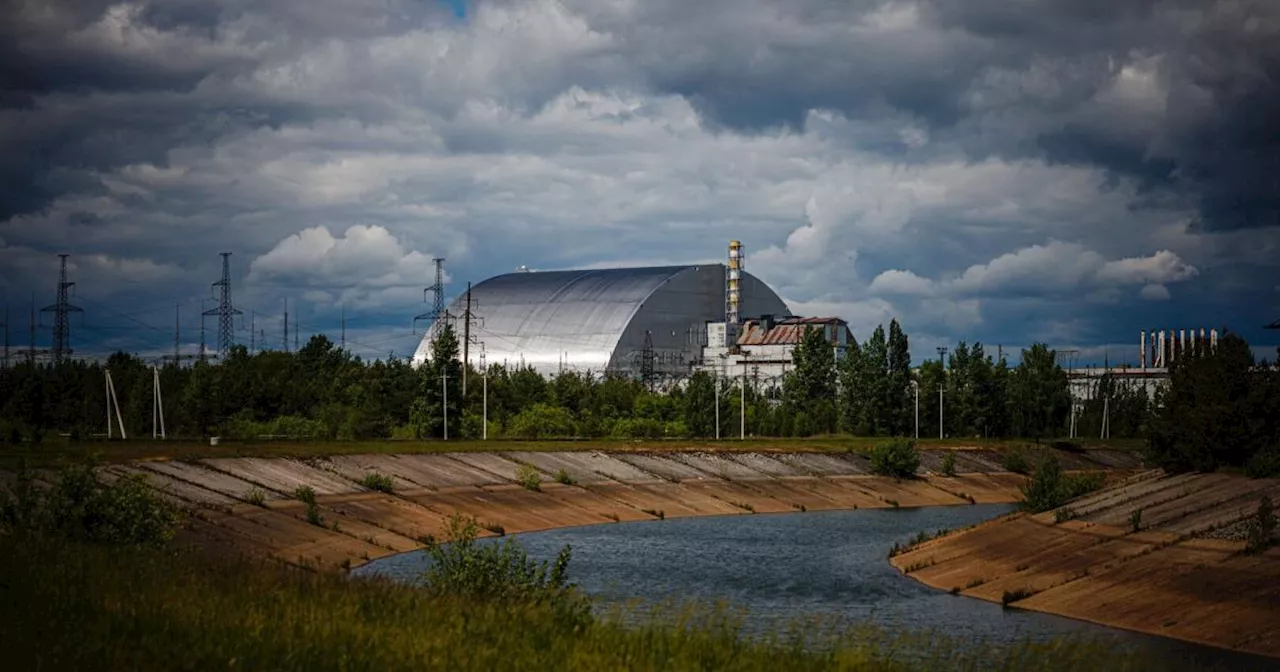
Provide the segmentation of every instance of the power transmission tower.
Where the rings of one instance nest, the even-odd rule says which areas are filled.
[[[289,338],[288,340],[289,326],[288,299],[284,298],[284,305],[283,330],[283,344],[282,346],[285,352],[289,352]]]
[[[434,258],[435,270],[435,283],[431,286],[424,289],[424,303],[427,292],[433,292],[433,308],[431,312],[413,317],[413,323],[416,329],[417,321],[428,320],[434,323],[442,318],[448,318],[448,314],[444,307],[443,264],[446,258]]]
[[[654,361],[655,357],[651,334],[651,331],[646,330],[644,343],[641,355],[641,379],[643,384],[651,390],[655,379]]]
[[[212,284],[212,287],[220,289],[219,306],[203,314],[208,316],[215,315],[219,317],[218,352],[223,356],[234,344],[234,316],[243,314],[232,305],[229,260],[232,253],[228,252],[221,253],[222,261],[222,273],[221,280]]]
[[[475,318],[473,311],[473,304],[471,294],[471,284],[469,281],[465,298],[463,337],[462,341],[463,351],[462,396],[466,399],[467,383],[467,373],[469,366],[469,350],[472,343],[479,345],[478,338],[472,332],[472,324],[478,322],[484,322]]]
[[[8,369],[10,365],[10,342],[9,319],[9,307],[6,300],[4,319],[4,341],[3,364],[3,368]]]
[[[340,349],[345,350],[346,321],[345,316],[345,305],[342,305],[341,310],[341,326]]]
[[[68,254],[60,254],[60,272],[55,304],[43,308],[41,312],[54,312],[53,340],[52,350],[55,363],[61,363],[72,354],[70,343],[70,330],[68,312],[84,312],[81,308],[69,304],[68,290],[76,284],[67,280],[67,262]]]

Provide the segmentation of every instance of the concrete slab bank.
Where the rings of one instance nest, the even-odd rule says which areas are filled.
[[[995,602],[1010,601],[1012,607],[1042,611],[1121,628],[1280,658],[1280,546],[1255,554],[1246,554],[1240,533],[1264,496],[1280,502],[1280,480],[1216,474],[1167,476],[1150,471],[1069,504],[1062,513],[1011,516],[928,541],[891,559],[892,564],[909,576],[936,588]]]

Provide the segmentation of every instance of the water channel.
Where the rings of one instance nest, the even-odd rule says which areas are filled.
[[[1011,510],[1009,505],[968,506],[817,512],[696,518],[588,526],[514,535],[534,559],[551,560],[566,543],[573,546],[569,577],[605,608],[623,603],[697,600],[703,604],[723,600],[747,610],[746,632],[757,631],[816,616],[847,623],[868,623],[895,631],[937,632],[962,641],[1000,643],[1065,635],[1104,640],[1173,663],[1195,662],[1233,670],[1271,669],[1274,662],[1170,639],[1138,634],[1045,614],[1023,611],[935,590],[901,575],[885,559],[893,543],[907,543],[917,532],[957,528],[999,516]],[[352,572],[358,576],[378,575],[409,582],[418,580],[428,561],[423,552],[411,552],[376,560]]]

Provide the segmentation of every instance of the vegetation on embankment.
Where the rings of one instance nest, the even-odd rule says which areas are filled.
[[[1070,638],[998,648],[953,641],[935,633],[882,632],[868,628],[838,630],[805,624],[767,636],[747,638],[727,611],[693,608],[654,614],[644,626],[622,626],[620,618],[593,615],[575,606],[582,597],[560,592],[572,588],[552,579],[515,595],[484,582],[523,581],[523,569],[522,551],[459,559],[458,566],[476,569],[466,581],[445,580],[424,588],[296,570],[272,563],[223,558],[172,548],[75,542],[56,535],[15,536],[11,531],[0,538],[0,646],[13,669],[123,670],[152,669],[392,670],[407,669],[491,670],[733,669],[738,670],[1153,670],[1153,662],[1115,652],[1112,648]]]
[[[366,454],[405,454],[516,451],[547,452],[760,452],[764,453],[845,452],[869,453],[886,439],[875,437],[831,436],[800,438],[759,438],[711,440],[693,439],[618,440],[596,439],[531,441],[514,439],[476,440],[240,440],[221,439],[215,447],[207,440],[186,439],[154,440],[147,438],[107,441],[48,436],[40,444],[0,442],[0,468],[14,468],[22,461],[31,466],[73,464],[89,459],[105,463],[163,459],[195,459],[225,457],[307,457]],[[914,441],[923,450],[956,450],[979,449],[1010,451],[1058,446],[1078,450],[1108,449],[1138,451],[1144,445],[1137,439],[1081,439],[1040,443],[1024,439],[950,439],[925,438]]]

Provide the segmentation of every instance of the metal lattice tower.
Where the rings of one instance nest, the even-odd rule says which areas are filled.
[[[443,264],[446,258],[434,258],[435,270],[435,284],[424,289],[424,301],[427,292],[433,292],[433,308],[431,312],[413,317],[414,324],[421,320],[428,320],[434,323],[442,318],[447,318],[448,314],[445,308],[444,297]]]
[[[235,308],[232,303],[229,259],[232,253],[228,252],[221,253],[222,261],[222,273],[221,280],[212,284],[212,287],[220,289],[219,306],[203,313],[207,316],[215,315],[219,317],[218,348],[219,354],[224,356],[234,344],[234,316],[243,315],[241,311]]]
[[[71,355],[69,312],[84,312],[81,308],[69,304],[69,290],[76,284],[67,280],[67,264],[68,254],[60,254],[60,273],[55,304],[43,308],[41,312],[52,312],[54,316],[52,352],[55,363],[60,363]]]
[[[641,379],[644,385],[652,389],[656,380],[655,367],[655,354],[652,339],[651,331],[646,330],[643,348],[641,355]]]

